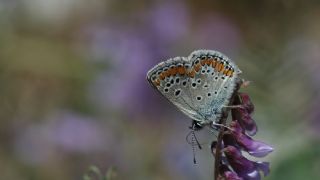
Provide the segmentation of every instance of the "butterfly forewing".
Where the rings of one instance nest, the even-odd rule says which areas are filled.
[[[191,96],[189,91],[190,87],[190,81],[189,74],[192,68],[189,59],[185,57],[176,57],[160,63],[150,70],[147,75],[147,78],[151,85],[156,88],[156,89],[179,109],[187,115],[192,118],[200,121],[201,119],[197,112],[193,107],[190,96]]]

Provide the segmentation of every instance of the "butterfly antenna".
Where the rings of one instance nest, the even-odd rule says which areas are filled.
[[[192,133],[193,138],[197,144],[199,149],[202,149],[202,147],[199,142],[193,130]],[[194,145],[194,142],[193,143]]]
[[[196,137],[193,131],[192,130],[192,135],[191,140],[192,144],[190,145],[192,145],[193,159],[193,163],[196,164],[197,164],[196,158],[195,145],[195,140],[198,144],[198,140],[197,142]],[[200,150],[201,148],[201,146],[199,145]]]
[[[195,147],[196,143],[198,147],[200,149],[202,149],[202,147],[199,142],[194,132],[195,131],[194,128],[195,128],[193,124],[192,129],[188,134],[186,137],[186,141],[192,146],[193,158],[193,159],[194,164],[198,164],[197,163],[196,159],[195,154],[196,156],[195,151]],[[191,143],[189,140],[190,134],[191,136]]]

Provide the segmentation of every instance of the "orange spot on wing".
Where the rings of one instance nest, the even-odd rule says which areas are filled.
[[[219,69],[219,72],[223,72],[224,70],[224,66],[221,62]]]
[[[184,75],[186,71],[185,67],[181,66],[183,67],[178,67],[177,70],[180,75]]]
[[[215,68],[217,64],[217,60],[214,59],[212,62],[212,67]]]
[[[194,78],[195,76],[196,71],[194,69],[192,70],[188,73],[188,75],[189,77]]]
[[[201,68],[201,64],[197,64],[194,66],[194,69],[197,73]]]
[[[175,76],[177,73],[177,68],[175,67],[171,67],[173,68],[169,68],[168,72],[168,76]]]
[[[159,79],[155,79],[157,80],[153,81],[153,83],[155,86],[159,86],[160,84],[160,80]]]
[[[227,76],[231,76],[232,74],[232,70],[230,70],[227,72]]]
[[[165,73],[166,72],[162,72],[161,74],[160,72],[159,78],[160,80],[164,80],[166,76]]]
[[[175,76],[178,72],[177,69],[177,67],[174,67],[172,71],[171,75]]]
[[[200,63],[203,67],[206,63],[206,59],[202,60],[201,59]]]
[[[227,74],[229,70],[227,69],[226,68],[223,72],[224,75],[228,75]]]
[[[215,67],[215,70],[219,72],[220,67],[221,63],[219,62],[218,61]]]
[[[163,72],[164,76],[167,77],[170,75],[169,71],[167,70]]]
[[[206,62],[207,65],[210,66],[211,66],[212,62],[213,62],[212,59],[208,59]]]

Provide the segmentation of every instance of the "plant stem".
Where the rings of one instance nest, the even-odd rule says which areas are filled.
[[[214,180],[217,180],[219,175],[219,165],[221,160],[221,156],[222,142],[223,136],[225,129],[224,127],[221,127],[219,132],[217,140],[217,144],[215,152],[215,156],[214,171]],[[222,114],[222,118],[221,119],[220,124],[225,125],[226,125],[228,115],[228,111],[226,110],[224,110]]]
[[[215,152],[214,173],[214,180],[217,180],[219,175],[219,168],[221,160],[221,156],[222,152],[221,153],[222,148],[223,136],[226,129],[225,127],[221,127],[217,138],[217,143]],[[234,104],[234,100],[237,95],[238,97],[238,91],[240,87],[243,82],[243,80],[238,80],[235,90],[232,95],[230,99],[229,106],[231,106]],[[224,126],[226,126],[228,115],[230,109],[228,108],[223,108],[222,112],[222,116],[219,122]]]

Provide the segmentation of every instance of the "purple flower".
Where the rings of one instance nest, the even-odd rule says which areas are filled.
[[[274,150],[273,149],[273,148],[265,143],[258,141],[253,140],[252,138],[245,134],[240,132],[244,132],[243,131],[241,127],[237,121],[234,121],[230,123],[230,128],[234,131],[230,131],[230,133],[233,137],[234,139],[237,143],[239,145],[246,151],[251,155],[257,157],[263,157],[267,155]]]
[[[220,176],[219,176],[218,180],[243,180],[243,178],[239,177],[236,173],[231,170],[230,169],[226,164],[220,164],[219,168],[219,172]]]
[[[260,172],[261,170],[264,174],[264,176],[268,175],[269,171],[269,163],[265,162],[257,162],[251,161],[246,158],[242,155],[240,150],[233,146],[228,146],[222,150],[225,154],[231,167],[238,175],[239,176],[245,179],[252,180],[257,180],[261,179]]]
[[[234,120],[238,120],[242,128],[251,136],[255,135],[257,131],[257,126],[255,122],[252,118],[251,115],[254,109],[254,107],[248,95],[243,93],[239,93],[238,96],[235,97],[234,104],[237,105],[241,105],[241,107],[237,108],[231,110],[232,114],[232,119]]]
[[[242,180],[244,179],[240,177],[234,172],[230,171],[226,171],[225,173],[224,171],[224,178],[227,180]]]
[[[245,108],[250,115],[254,110],[254,106],[250,99],[249,95],[245,93],[238,93],[238,94],[241,98],[242,102],[241,104],[244,108],[244,110]]]
[[[232,120],[227,128],[221,129],[217,141],[212,142],[211,147],[214,157],[221,156],[218,158],[216,158],[215,165],[219,167],[215,171],[215,177],[218,179],[237,180],[241,179],[252,180],[260,180],[261,178],[260,171],[262,171],[265,176],[269,174],[269,162],[258,162],[252,161],[244,157],[241,152],[242,150],[248,152],[251,156],[258,157],[264,157],[273,151],[272,147],[263,142],[252,139],[249,135],[253,136],[257,131],[257,127],[255,121],[250,117],[254,110],[254,106],[251,101],[248,95],[244,93],[240,93],[236,92],[236,95],[233,102],[232,106],[241,106],[235,109],[232,109]],[[218,147],[221,146],[221,152]],[[222,122],[226,122],[225,118]]]

